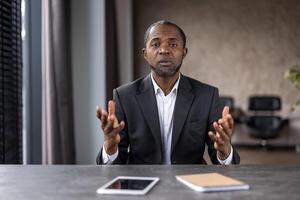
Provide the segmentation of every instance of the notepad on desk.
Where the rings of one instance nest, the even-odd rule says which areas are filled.
[[[207,173],[205,174],[193,174],[176,176],[177,180],[183,183],[196,191],[203,192],[213,192],[222,191],[241,190],[247,190],[249,189],[249,185],[245,183],[235,179],[222,175],[218,173]]]

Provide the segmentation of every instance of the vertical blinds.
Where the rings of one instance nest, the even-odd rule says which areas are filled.
[[[21,28],[21,0],[0,0],[0,164],[15,164],[22,163],[22,51]]]

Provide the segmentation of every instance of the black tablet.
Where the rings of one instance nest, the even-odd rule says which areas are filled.
[[[101,187],[97,190],[97,193],[102,194],[119,194],[138,195],[144,195],[159,181],[159,177],[145,177],[125,176],[118,176]]]

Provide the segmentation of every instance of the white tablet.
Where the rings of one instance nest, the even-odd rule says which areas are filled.
[[[144,195],[159,181],[159,177],[145,177],[125,176],[118,176],[101,187],[97,190],[97,193],[102,194],[116,194],[135,195]]]

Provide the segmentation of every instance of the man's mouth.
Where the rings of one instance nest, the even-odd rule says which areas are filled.
[[[158,62],[159,65],[164,66],[168,66],[172,64],[172,62],[168,60],[162,60]]]

